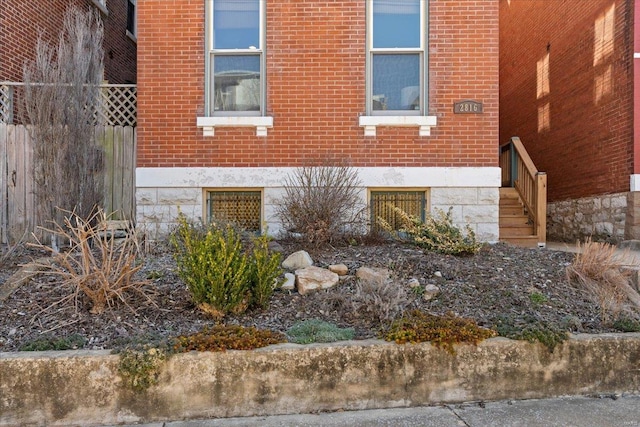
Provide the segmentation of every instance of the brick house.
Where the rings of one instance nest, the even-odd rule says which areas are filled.
[[[548,172],[548,235],[550,239],[575,241],[590,236],[611,241],[640,238],[640,85],[640,70],[637,66],[640,57],[639,2],[631,0],[581,0],[559,1],[535,0],[500,0],[500,141],[504,143],[514,135],[519,135],[538,169]]]
[[[95,9],[99,10],[104,24],[105,80],[113,84],[136,83],[135,0],[48,0],[44,1],[22,0],[1,0],[0,5],[0,81],[22,82],[23,68],[26,61],[32,60],[38,36],[42,33],[49,43],[56,44],[58,35],[62,28],[64,14],[68,7],[74,4],[87,10]]]
[[[138,124],[136,186],[137,221],[153,236],[164,233],[174,222],[179,210],[193,218],[210,218],[239,206],[274,235],[282,228],[274,214],[274,205],[282,193],[283,179],[297,167],[329,158],[348,160],[359,173],[363,203],[385,194],[418,197],[423,210],[451,209],[455,223],[470,225],[482,241],[497,241],[500,170],[498,166],[498,6],[496,0],[173,0],[146,0],[138,3]],[[475,108],[463,103],[454,113],[454,102],[476,100]]]

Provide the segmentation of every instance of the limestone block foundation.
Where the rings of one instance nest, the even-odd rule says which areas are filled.
[[[251,351],[205,352],[173,355],[162,365],[158,383],[143,391],[129,389],[118,373],[119,356],[105,351],[89,351],[0,353],[0,426],[110,425],[122,423],[147,423],[167,420],[268,415],[418,406],[481,400],[525,399],[575,395],[614,393],[636,393],[640,391],[640,334],[576,335],[550,352],[544,345],[498,338],[489,339],[477,345],[455,345],[455,355],[429,344],[401,345],[373,340],[309,345],[284,344]]]

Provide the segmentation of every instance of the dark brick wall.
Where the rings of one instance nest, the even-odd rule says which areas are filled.
[[[629,191],[629,177],[633,170],[633,1],[621,0],[566,0],[562,1],[536,0],[500,0],[500,142],[507,142],[510,137],[515,135],[521,138],[537,167],[548,174],[548,199],[552,201],[618,192]],[[537,89],[537,62],[549,52],[549,93],[539,97]],[[607,11],[614,7],[611,38],[596,37],[596,21],[605,28]],[[538,131],[538,108],[549,105],[549,128]]]

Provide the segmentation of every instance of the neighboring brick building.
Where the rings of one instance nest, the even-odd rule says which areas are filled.
[[[33,59],[38,35],[42,34],[49,43],[57,44],[58,36],[62,28],[64,14],[67,8],[74,4],[87,10],[100,9],[104,27],[105,79],[113,84],[136,83],[136,45],[134,33],[127,34],[128,13],[135,12],[135,8],[131,9],[129,2],[135,4],[135,0],[0,0],[0,81],[22,82],[24,63]],[[129,20],[134,19],[132,28],[135,34],[135,16],[129,16]]]
[[[347,159],[359,172],[363,201],[369,200],[376,190],[397,191],[415,190],[424,195],[427,210],[453,208],[454,221],[471,225],[483,241],[498,241],[498,205],[500,178],[498,163],[498,3],[494,0],[204,0],[146,0],[138,3],[138,101],[137,220],[152,233],[163,233],[174,221],[179,209],[193,218],[214,216],[221,192],[248,191],[256,194],[260,219],[275,234],[281,227],[274,215],[274,202],[282,193],[283,178],[296,167],[330,158]],[[454,102],[473,99],[483,104],[482,114],[454,114]]]
[[[640,83],[640,69],[636,68],[640,50],[640,32],[634,18],[640,10],[640,2],[629,0],[500,0],[500,141],[505,144],[512,135],[520,137],[538,169],[548,173],[548,234],[550,239],[573,240],[592,236],[613,241],[640,237],[640,126],[640,97],[634,94],[634,80]]]

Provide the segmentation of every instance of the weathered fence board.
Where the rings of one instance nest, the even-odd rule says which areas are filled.
[[[0,194],[2,198],[2,213],[0,213],[0,233],[1,243],[12,243],[18,241],[26,233],[33,231],[34,225],[38,224],[34,202],[34,192],[32,171],[33,165],[33,144],[26,126],[20,125],[9,125],[0,123]],[[134,215],[134,201],[135,151],[136,131],[134,127],[126,126],[95,126],[95,138],[104,148],[105,161],[104,178],[104,202],[103,207],[107,215],[112,215],[112,219],[132,219]]]

